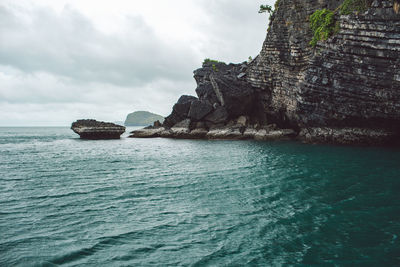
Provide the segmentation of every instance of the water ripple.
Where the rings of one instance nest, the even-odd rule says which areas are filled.
[[[400,151],[395,149],[323,146],[312,146],[289,142],[256,142],[206,141],[155,139],[126,139],[94,142],[79,140],[68,128],[0,128],[0,266],[225,266],[258,266],[367,265],[396,266],[400,261],[400,193]]]

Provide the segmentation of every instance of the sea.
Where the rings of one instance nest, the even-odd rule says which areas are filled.
[[[82,140],[67,127],[1,127],[0,132],[0,266],[400,266],[400,149],[388,147],[339,146],[303,144],[299,142],[225,141],[156,139],[133,139],[124,134],[120,140]]]

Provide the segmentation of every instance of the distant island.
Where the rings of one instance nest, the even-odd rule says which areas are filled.
[[[126,119],[124,123],[125,126],[144,126],[153,125],[154,122],[158,120],[162,123],[163,123],[164,119],[164,117],[160,115],[156,114],[146,111],[135,111],[135,112],[128,114]]]

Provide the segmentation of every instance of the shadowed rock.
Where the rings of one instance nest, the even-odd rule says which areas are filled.
[[[188,112],[188,117],[196,121],[198,121],[202,119],[207,115],[213,110],[213,107],[208,103],[204,101],[196,100],[194,101],[193,101],[190,107],[189,114]]]
[[[165,127],[171,127],[177,123],[187,118],[191,105],[193,101],[197,100],[197,98],[193,96],[183,95],[178,100],[178,101],[173,107],[172,113],[167,117],[165,119],[163,125]]]
[[[221,106],[218,106],[215,110],[204,118],[204,120],[213,124],[217,124],[224,123],[227,121],[229,116],[225,108]]]

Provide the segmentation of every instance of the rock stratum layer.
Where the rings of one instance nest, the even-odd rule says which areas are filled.
[[[85,120],[78,120],[72,123],[71,128],[75,133],[79,134],[81,139],[119,139],[121,134],[125,133],[125,127],[113,123],[96,121],[96,120],[87,119]]]
[[[265,139],[287,137],[300,139],[309,142],[384,144],[398,143],[400,130],[400,14],[396,13],[398,1],[371,1],[366,12],[348,15],[335,15],[341,29],[326,41],[318,43],[314,49],[309,43],[312,38],[309,17],[315,10],[326,8],[333,10],[339,7],[342,1],[326,0],[280,0],[277,9],[271,17],[269,31],[260,53],[251,63],[231,64],[227,65],[219,62],[205,62],[202,68],[195,71],[194,76],[197,83],[196,93],[198,97],[182,96],[174,106],[171,115],[166,118],[162,126],[133,132],[132,137],[143,137],[156,136],[182,138],[204,138]]]

